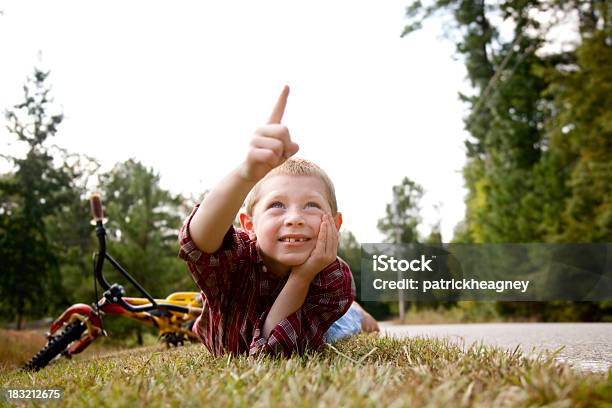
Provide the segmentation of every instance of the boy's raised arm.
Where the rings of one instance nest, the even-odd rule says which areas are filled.
[[[208,253],[212,253],[219,249],[224,237],[248,194],[255,184],[271,170],[281,164],[298,151],[298,145],[292,142],[287,127],[280,124],[288,98],[289,88],[285,86],[266,125],[257,129],[251,141],[247,155],[243,163],[226,177],[212,190],[207,194],[203,202],[192,219],[189,228],[189,232],[194,242],[201,251]]]

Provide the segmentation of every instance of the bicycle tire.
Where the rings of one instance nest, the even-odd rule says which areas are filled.
[[[60,334],[51,337],[45,347],[38,352],[29,362],[24,365],[23,370],[37,371],[47,366],[50,361],[67,349],[72,342],[79,339],[86,328],[85,324],[81,321],[75,321],[75,322],[68,324]]]

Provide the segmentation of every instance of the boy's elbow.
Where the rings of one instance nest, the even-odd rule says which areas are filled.
[[[196,247],[201,251],[205,253],[211,254],[217,251],[221,247],[222,239],[215,239],[214,234],[210,233],[206,227],[206,224],[202,222],[201,218],[196,216],[199,214],[197,213],[190,221],[187,226],[188,233]]]
[[[217,243],[212,240],[202,237],[198,237],[196,233],[195,237],[192,233],[192,239],[197,248],[202,252],[208,254],[212,254],[218,251],[221,247],[222,241]]]

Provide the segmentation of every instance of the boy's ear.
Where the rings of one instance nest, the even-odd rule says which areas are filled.
[[[337,228],[338,232],[342,224],[342,214],[339,212],[338,211],[334,217],[335,224],[336,226],[336,230]]]
[[[253,240],[256,238],[253,223],[252,218],[250,215],[241,212],[239,215],[240,223],[242,227],[243,230],[248,233],[249,237]]]

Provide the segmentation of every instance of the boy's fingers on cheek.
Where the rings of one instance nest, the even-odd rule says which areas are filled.
[[[328,241],[327,232],[327,223],[325,219],[323,219],[320,228],[322,239],[322,252],[325,253],[327,252],[327,239]]]
[[[333,249],[334,238],[332,225],[331,216],[330,218],[328,214],[327,227],[327,251],[328,255]]]
[[[324,215],[325,225],[325,232],[326,240],[325,253],[327,254],[329,253],[330,241],[329,243],[331,236],[330,238],[329,229],[329,223],[327,215]]]
[[[331,215],[328,215],[329,221],[330,219],[329,226],[329,252],[330,258],[335,257],[337,254],[338,234],[332,219]]]
[[[324,227],[323,223],[321,223],[317,237],[317,239],[314,252],[315,251],[319,250],[320,252],[323,247],[324,250],[323,235],[323,227]]]
[[[335,236],[332,235],[334,234],[330,232],[331,235],[329,240],[329,246],[328,244],[329,249],[329,253],[332,254],[336,249],[337,251],[337,240]]]
[[[331,241],[331,247],[330,249],[333,255],[337,250],[338,238],[338,234],[336,229],[335,228],[335,223],[334,225],[333,220],[330,215],[330,234],[332,238]]]
[[[336,226],[332,219],[330,228],[336,242],[338,242],[339,238],[339,232],[336,228]]]

